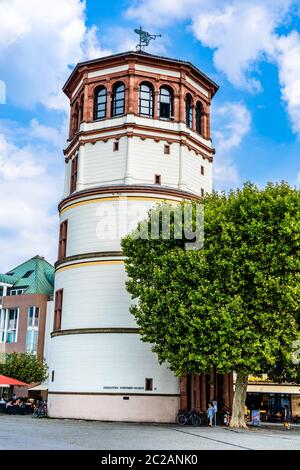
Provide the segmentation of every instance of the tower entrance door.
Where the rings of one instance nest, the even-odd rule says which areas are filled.
[[[215,370],[213,368],[209,374],[189,374],[181,378],[180,383],[180,409],[191,410],[195,409],[200,412],[206,412],[209,403],[216,401],[218,410],[221,412],[227,410],[231,411],[232,407],[233,393],[233,374],[217,374]]]

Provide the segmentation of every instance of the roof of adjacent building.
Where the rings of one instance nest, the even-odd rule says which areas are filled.
[[[23,294],[41,294],[50,295],[53,293],[54,285],[54,267],[42,257],[37,255],[25,262],[4,274],[0,274],[0,282],[12,285],[12,287],[25,289]]]
[[[129,51],[125,52],[90,60],[78,63],[73,70],[71,74],[63,87],[64,92],[80,67],[86,66],[103,62],[128,56],[133,56],[139,58],[145,58],[154,59],[171,64],[169,63],[176,63],[179,65],[184,65],[188,67],[196,73],[203,77],[206,81],[210,83],[215,93],[219,88],[217,84],[198,68],[188,61],[161,56],[152,54],[142,51]]]

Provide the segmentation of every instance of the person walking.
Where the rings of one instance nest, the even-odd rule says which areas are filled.
[[[209,422],[208,424],[211,428],[213,424],[214,411],[215,413],[214,409],[211,404],[208,405],[207,414]]]
[[[288,406],[286,404],[284,408],[283,424],[284,428],[288,430],[290,429],[291,425],[291,413]]]

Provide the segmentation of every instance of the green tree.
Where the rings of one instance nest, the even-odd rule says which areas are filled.
[[[292,343],[300,337],[296,318],[299,313],[300,285],[300,192],[284,183],[274,185],[269,183],[263,191],[248,182],[243,189],[220,194],[214,193],[204,199],[205,217],[204,228],[205,232],[204,247],[199,250],[186,250],[183,238],[174,237],[175,214],[172,220],[170,240],[138,238],[136,232],[124,238],[122,244],[128,277],[127,288],[135,300],[130,309],[140,328],[142,340],[150,343],[160,362],[167,362],[171,370],[179,376],[189,373],[206,373],[214,366],[219,373],[237,372],[231,427],[245,427],[244,408],[249,373],[256,375],[275,369],[278,360],[285,364],[291,364]],[[150,230],[150,212],[147,220],[139,224],[138,231]],[[197,203],[193,202],[194,224]],[[183,211],[183,204],[173,212]]]
[[[24,382],[29,384],[37,382],[43,382],[47,377],[47,372],[48,368],[46,362],[35,357],[35,356],[25,353],[12,353],[10,354],[6,354],[0,364],[0,374],[5,375],[10,377]]]

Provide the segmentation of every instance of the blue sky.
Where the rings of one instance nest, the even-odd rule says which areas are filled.
[[[214,188],[227,190],[241,185],[249,179],[261,186],[268,181],[286,180],[292,185],[300,185],[300,2],[292,0],[114,0],[108,2],[93,0],[0,0],[0,242],[1,246],[0,271],[6,271],[25,259],[38,254],[43,255],[50,261],[55,261],[57,248],[57,203],[61,197],[64,167],[62,149],[65,145],[68,122],[68,103],[60,89],[76,62],[122,51],[134,49],[138,38],[132,30],[141,25],[152,33],[161,33],[162,37],[153,42],[148,52],[191,61],[220,85],[220,89],[214,99],[212,110],[212,138],[217,151],[214,166]]]

